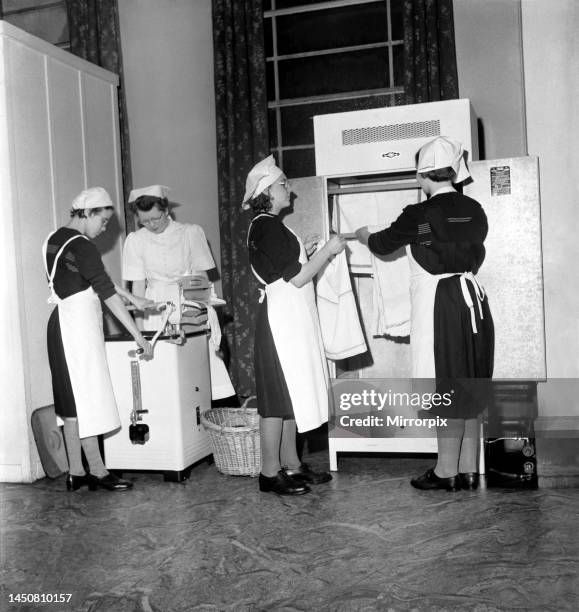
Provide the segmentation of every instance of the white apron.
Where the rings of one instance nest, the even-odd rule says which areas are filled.
[[[411,349],[412,378],[435,378],[434,335],[434,306],[438,282],[442,279],[459,275],[463,296],[471,312],[471,320],[474,334],[476,330],[476,321],[474,315],[474,306],[466,285],[467,280],[473,284],[477,300],[477,306],[482,318],[482,309],[481,302],[484,298],[484,291],[471,272],[457,273],[431,274],[424,269],[412,256],[411,247],[407,245],[406,250],[410,267],[411,325],[410,345]]]
[[[328,372],[315,298],[313,282],[309,282],[299,288],[281,278],[267,285],[252,267],[252,271],[260,283],[264,285],[267,298],[267,310],[269,323],[276,350],[284,375],[291,401],[298,431],[303,432],[316,429],[328,420]],[[296,236],[300,246],[299,262],[303,264],[307,262],[306,251],[300,239],[291,229],[286,228]]]
[[[78,238],[89,239],[79,234],[68,240],[57,253],[51,272],[47,270],[51,295],[47,302],[57,304],[62,342],[76,407],[80,439],[106,433],[121,427],[106,357],[102,319],[102,307],[99,299],[92,287],[61,300],[54,291],[54,280],[58,259],[69,242]],[[50,234],[43,245],[43,255],[46,268],[46,249]]]
[[[221,331],[217,317],[213,307],[208,307],[208,320],[211,330],[209,345],[209,361],[211,384],[211,394],[213,401],[235,395],[235,391],[224,362],[218,354],[221,338]],[[148,278],[145,293],[145,297],[156,302],[172,301],[174,303],[179,303],[180,287],[178,283]],[[144,321],[145,330],[157,331],[163,320],[163,315],[149,314]]]

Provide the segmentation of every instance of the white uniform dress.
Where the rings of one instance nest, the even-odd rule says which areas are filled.
[[[169,224],[161,234],[155,234],[144,227],[128,235],[123,249],[123,278],[127,281],[146,281],[146,297],[155,301],[165,301],[171,294],[170,287],[178,278],[214,268],[215,264],[203,230],[199,225],[181,223],[169,218]],[[224,363],[211,346],[209,353],[211,374],[212,398],[217,399],[231,396],[235,393]],[[145,319],[145,330],[157,330],[163,315],[148,315]]]

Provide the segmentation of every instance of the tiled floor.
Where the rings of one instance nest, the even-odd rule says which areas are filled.
[[[492,489],[457,493],[416,491],[409,486],[409,479],[433,463],[429,459],[343,455],[333,481],[300,498],[285,498],[259,492],[256,479],[223,476],[205,462],[197,465],[185,483],[165,483],[159,475],[128,474],[136,482],[132,492],[65,492],[64,478],[42,480],[30,485],[0,484],[2,524],[2,588],[0,609],[119,612],[298,610],[302,611],[441,610],[554,610],[579,610],[579,489],[521,490]],[[10,593],[72,593],[69,604],[9,606]],[[317,467],[324,467],[328,455],[321,450],[305,458]]]

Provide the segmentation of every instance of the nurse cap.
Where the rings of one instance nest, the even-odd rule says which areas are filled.
[[[464,147],[459,141],[449,137],[440,136],[423,146],[419,152],[417,168],[417,172],[424,173],[443,168],[450,167],[455,171],[456,177],[452,182],[459,183],[467,179],[470,175],[464,160]]]
[[[105,207],[110,207],[114,206],[112,201],[109,195],[105,189],[101,187],[94,187],[84,190],[73,199],[72,206],[72,210],[91,209]]]
[[[147,187],[137,189],[133,189],[129,194],[128,203],[132,203],[142,196],[151,196],[159,198],[167,198],[167,195],[171,188],[161,185],[152,185]]]
[[[270,186],[281,176],[283,175],[283,171],[276,165],[273,155],[271,155],[256,164],[250,171],[246,180],[246,189],[241,208],[245,210],[250,208],[249,201],[264,192]]]

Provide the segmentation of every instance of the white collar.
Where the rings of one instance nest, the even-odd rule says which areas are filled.
[[[430,197],[433,197],[440,194],[447,193],[457,193],[456,189],[454,187],[450,186],[444,186],[439,189],[433,193],[432,193]]]

